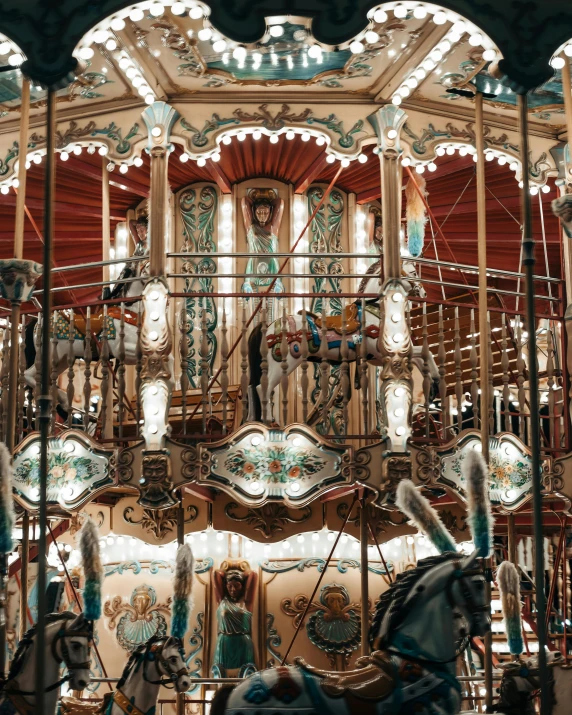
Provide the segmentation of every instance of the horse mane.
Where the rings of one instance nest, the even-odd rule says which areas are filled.
[[[388,633],[397,627],[407,614],[409,609],[402,608],[407,597],[412,591],[415,584],[431,569],[443,563],[459,558],[459,554],[455,552],[446,552],[435,556],[432,556],[419,560],[415,568],[397,574],[395,581],[391,583],[389,589],[382,594],[377,602],[369,634],[369,639],[372,646],[378,637],[384,617],[389,614]],[[386,644],[380,641],[375,648],[383,648]]]
[[[24,635],[20,642],[10,666],[7,681],[11,680],[19,674],[25,652],[32,642],[37,632],[37,624],[34,624]],[[45,615],[45,624],[48,625],[63,619],[69,621],[77,619],[77,615],[69,611],[50,613]]]
[[[120,679],[117,684],[118,689],[124,685],[134,666],[143,654],[146,658],[146,655],[152,645],[162,640],[166,641],[172,637],[166,635],[162,636],[152,635],[145,643],[138,646],[131,654],[125,666]]]

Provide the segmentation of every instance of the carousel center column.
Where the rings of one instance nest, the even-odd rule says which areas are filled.
[[[402,179],[400,131],[407,118],[405,112],[394,105],[386,105],[368,118],[376,131],[378,139],[378,153],[380,160],[383,240],[383,277],[380,281],[380,321],[379,350],[382,356],[382,365],[380,372],[381,411],[382,435],[387,438],[389,450],[394,453],[403,453],[407,451],[407,441],[411,434],[412,384],[411,366],[412,344],[407,312],[407,300],[409,285],[401,276],[400,242]]]
[[[165,276],[165,259],[168,224],[168,183],[167,172],[169,155],[172,150],[170,139],[171,130],[179,115],[175,109],[163,102],[155,102],[141,114],[148,131],[148,152],[150,156],[150,209],[149,232],[150,254],[149,279],[143,291],[143,310],[141,340],[142,361],[141,384],[139,396],[142,417],[141,434],[145,442],[142,457],[141,494],[153,502],[153,494],[168,493],[172,475],[165,440],[170,431],[168,417],[174,381],[174,361],[172,353],[172,336],[168,318],[169,291]]]

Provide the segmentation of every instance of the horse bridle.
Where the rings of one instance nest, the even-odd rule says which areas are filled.
[[[178,644],[178,648],[184,665],[176,671],[172,669],[171,665],[167,659],[163,657],[163,650],[169,638],[161,637],[154,640],[149,643],[144,655],[143,674],[143,678],[147,683],[162,685],[166,687],[174,687],[178,679],[183,675],[188,674],[188,670],[184,664],[184,652],[181,639],[172,637]],[[159,665],[161,665],[168,675],[155,680],[148,679],[146,670],[147,665],[150,661],[149,654],[153,655]]]
[[[52,656],[57,663],[63,661],[68,671],[80,670],[81,669],[89,670],[91,663],[91,644],[93,640],[93,623],[90,621],[86,621],[87,627],[81,630],[67,631],[67,625],[71,622],[67,619],[60,627],[52,642],[51,647]],[[71,662],[70,653],[66,640],[71,637],[86,637],[88,640],[88,660],[78,663]],[[9,680],[4,689],[5,693],[24,696],[25,695],[35,695],[37,691],[25,691],[18,688],[9,687]],[[70,678],[70,674],[66,674],[59,680],[44,689],[44,693],[49,693],[58,688]],[[21,641],[26,648],[33,644],[33,640],[30,638]],[[57,651],[57,643],[61,641],[61,659]],[[16,675],[13,680],[18,676]]]

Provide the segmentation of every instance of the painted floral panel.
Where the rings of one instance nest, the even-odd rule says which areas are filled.
[[[327,461],[308,450],[286,446],[275,446],[267,447],[263,445],[249,448],[237,448],[225,461],[224,466],[232,475],[247,480],[259,480],[269,484],[285,484],[292,480],[304,481],[324,469]]]

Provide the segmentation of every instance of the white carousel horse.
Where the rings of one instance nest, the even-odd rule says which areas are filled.
[[[161,685],[173,687],[177,693],[184,693],[190,689],[191,681],[185,661],[182,639],[171,636],[154,636],[144,644],[138,647],[130,657],[114,692],[106,694],[103,703],[91,704],[68,697],[61,698],[61,715],[123,715],[127,712],[131,715],[146,715],[155,711]]]
[[[137,335],[137,324],[140,301],[134,301],[129,299],[141,295],[145,284],[146,276],[145,262],[129,263],[120,275],[109,298],[124,297],[129,308],[125,308],[124,317],[124,339],[125,365],[134,365],[136,361]],[[24,375],[27,386],[34,390],[36,383],[36,353],[40,337],[41,321],[34,319],[26,325],[25,340],[26,370]],[[58,378],[68,367],[70,321],[65,313],[59,311],[56,325],[57,339],[55,345],[57,366],[56,370]],[[119,305],[112,305],[108,307],[107,330],[107,339],[110,359],[117,358],[120,352],[121,309]],[[100,358],[98,345],[101,341],[104,325],[104,309],[100,307],[90,315],[92,357],[95,361]],[[82,315],[74,314],[75,339],[73,345],[73,353],[75,360],[84,358],[85,348],[86,318]],[[61,388],[58,392],[60,406],[66,413],[69,409],[67,394]]]
[[[83,614],[77,615],[67,612],[46,615],[44,673],[45,688],[44,703],[44,714],[55,714],[60,686],[68,680],[70,689],[81,691],[90,684],[90,648],[93,637],[93,623],[85,618]],[[28,631],[20,642],[12,663],[8,677],[0,696],[0,715],[29,715],[35,711],[36,696],[35,689],[36,641],[37,630],[35,626]],[[60,679],[60,670],[62,661],[70,674]]]
[[[365,326],[362,327],[362,308],[361,301],[355,301],[346,308],[344,314],[348,347],[348,362],[354,362],[361,357],[361,335],[365,332],[368,358],[368,364],[382,367],[383,359],[378,348],[378,341],[380,317],[377,302],[365,304]],[[249,400],[250,407],[248,417],[249,421],[260,421],[262,417],[261,412],[261,355],[262,327],[259,323],[252,331],[249,337],[249,359],[250,377]],[[280,352],[282,333],[282,317],[268,327],[266,337],[269,349],[268,358],[268,397],[279,384],[283,373]],[[287,367],[288,376],[303,362],[301,347],[303,320],[302,315],[290,315],[286,317],[288,326],[287,339],[288,344]],[[341,358],[342,330],[341,316],[328,316],[326,320],[326,332],[328,344],[326,359],[332,364],[340,364]],[[413,412],[419,411],[424,402],[423,383],[423,362],[421,346],[413,346],[412,364],[413,388]],[[320,362],[321,326],[321,318],[307,312],[308,357],[309,362]],[[430,377],[434,386],[439,378],[439,372],[433,357],[429,352],[428,366]]]
[[[457,656],[464,651],[469,637],[484,636],[490,629],[490,612],[485,593],[485,579],[481,556],[486,558],[491,548],[490,523],[490,507],[486,490],[486,467],[473,459],[464,464],[468,492],[476,495],[471,504],[469,523],[477,549],[470,556],[462,557],[434,510],[407,479],[397,489],[397,504],[420,527],[442,553],[420,561],[415,569],[401,573],[379,600],[370,632],[374,653],[356,660],[357,669],[347,672],[330,672],[309,666],[300,658],[294,658],[295,665],[259,671],[234,688],[220,690],[212,701],[210,715],[236,715],[254,712],[258,715],[293,715],[307,712],[340,715],[363,712],[378,715],[405,715],[412,713],[431,715],[453,715],[459,712],[462,698],[460,685],[455,677]]]

